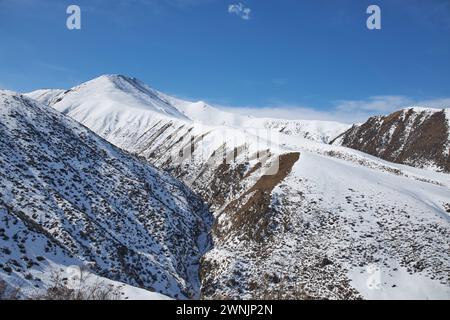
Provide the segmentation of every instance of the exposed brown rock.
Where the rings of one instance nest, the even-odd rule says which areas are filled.
[[[273,175],[265,175],[260,178],[255,185],[236,200],[231,202],[223,212],[231,215],[232,229],[238,229],[242,232],[245,229],[247,237],[253,240],[259,241],[271,231],[268,227],[270,220],[270,212],[271,194],[273,190],[278,184],[284,180],[300,157],[300,153],[290,153],[279,156],[279,166],[277,172]]]
[[[446,152],[449,142],[449,130],[444,110],[432,113],[428,111],[420,111],[413,109],[409,109],[396,112],[388,116],[371,117],[366,123],[359,126],[354,126],[338,138],[343,146],[349,147],[381,158],[392,162],[410,165],[417,167],[424,167],[428,165],[434,165],[444,172],[450,172],[450,157]]]

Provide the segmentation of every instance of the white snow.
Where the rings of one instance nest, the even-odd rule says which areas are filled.
[[[352,280],[352,284],[362,295],[365,299],[372,300],[448,300],[450,297],[450,287],[428,277],[426,277],[419,273],[411,274],[403,267],[394,262],[388,269],[384,265],[371,267],[375,270],[370,270],[371,266],[363,268],[355,268],[350,271],[350,276]]]
[[[423,112],[432,114],[438,112],[442,111],[442,109],[426,107],[414,106],[410,107],[409,107],[402,109],[406,112],[409,112],[407,111],[411,110],[417,113],[421,113]]]
[[[82,276],[85,280],[82,283],[83,286],[94,286],[99,285],[102,287],[112,287],[113,290],[118,290],[121,294],[121,300],[172,300],[172,298],[156,292],[153,292],[129,285],[121,282],[114,281],[88,272]],[[68,279],[67,286],[72,289],[84,289],[79,287],[81,283],[80,283],[79,279],[81,275],[80,270],[78,266],[70,266],[62,269],[61,276]],[[52,274],[52,271],[61,271],[61,266],[57,265],[52,265],[49,269],[45,271],[45,276],[47,281],[51,280],[47,278]]]
[[[64,90],[56,89],[41,89],[26,94],[26,97],[27,96],[35,100],[36,100],[45,105],[49,105],[54,103],[54,99],[60,95],[64,92]]]
[[[257,118],[249,116],[245,116],[221,110],[202,101],[196,102],[191,102],[171,97],[159,92],[159,96],[168,101],[192,120],[210,126],[227,126],[239,129],[272,129],[285,134],[299,136],[313,140],[327,143],[351,127],[350,125],[337,122],[329,121],[306,120],[296,119],[289,120],[270,118]]]

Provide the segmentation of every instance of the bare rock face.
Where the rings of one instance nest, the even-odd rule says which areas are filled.
[[[449,114],[448,110],[419,109],[415,108],[413,109],[405,109],[394,113],[388,116],[381,116],[373,117],[363,124],[354,126],[332,142],[330,144],[339,144],[343,146],[349,147],[392,162],[409,165],[421,168],[432,168],[438,171],[450,172],[450,159],[449,155],[450,141]]]

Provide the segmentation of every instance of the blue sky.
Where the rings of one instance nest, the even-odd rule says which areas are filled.
[[[162,91],[181,97],[197,100],[201,99],[225,107],[235,107],[239,112],[286,117],[333,119],[352,122],[374,113],[386,113],[404,105],[425,103],[437,107],[450,107],[450,0],[400,0],[378,1],[352,0],[116,0],[0,0],[0,87],[18,91],[27,91],[44,87],[68,88],[102,74],[118,73],[136,77]],[[78,4],[82,11],[82,30],[70,32],[66,27],[66,9],[69,4]],[[371,31],[366,28],[366,9],[371,4],[380,5],[382,12],[382,31]]]

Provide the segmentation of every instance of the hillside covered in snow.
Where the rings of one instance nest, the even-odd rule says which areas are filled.
[[[56,270],[64,271],[71,266],[88,266],[90,272],[99,277],[124,284],[130,297],[151,298],[150,292],[157,292],[173,298],[197,298],[201,292],[198,276],[199,260],[207,248],[211,217],[208,210],[199,197],[182,183],[144,161],[112,145],[74,120],[25,96],[7,91],[0,92],[0,278],[12,286],[21,288],[26,292],[33,288],[43,290],[48,286],[49,274]],[[164,109],[165,104],[154,105],[155,112],[177,112]],[[146,100],[138,95],[130,98],[142,101]]]

